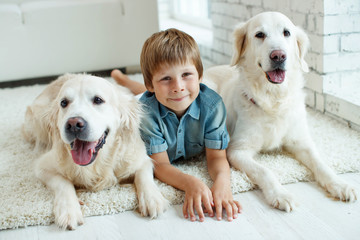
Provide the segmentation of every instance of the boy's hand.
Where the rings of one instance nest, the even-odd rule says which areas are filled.
[[[216,216],[218,220],[222,220],[222,212],[224,208],[228,216],[227,217],[228,221],[232,221],[233,219],[237,218],[239,212],[241,212],[242,208],[239,202],[233,200],[230,183],[230,169],[229,164],[226,157],[226,151],[206,148],[206,153],[209,173],[214,182],[214,183],[211,189],[215,205]]]
[[[231,189],[229,185],[225,179],[224,184],[220,178],[218,181],[215,181],[213,186],[211,189],[213,195],[215,206],[216,216],[218,220],[222,220],[222,213],[223,209],[225,209],[227,216],[228,221],[232,221],[232,220],[237,218],[239,212],[240,213],[242,209],[242,208],[239,202],[234,200],[232,194]]]
[[[194,177],[191,177],[190,181],[189,181],[185,190],[185,199],[183,207],[183,214],[185,218],[189,218],[190,215],[190,221],[195,221],[196,217],[195,210],[199,216],[199,222],[203,222],[205,218],[203,208],[208,213],[210,217],[214,216],[213,210],[214,204],[213,200],[212,193],[208,187],[208,186],[198,179]]]

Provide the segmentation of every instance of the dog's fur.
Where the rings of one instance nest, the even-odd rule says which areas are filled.
[[[334,197],[338,199],[351,202],[357,199],[355,190],[343,181],[322,161],[308,132],[303,89],[304,84],[303,73],[309,70],[304,58],[308,48],[309,40],[304,31],[297,27],[283,14],[275,12],[265,12],[253,17],[245,23],[238,25],[234,31],[234,40],[235,50],[231,66],[219,66],[208,69],[204,75],[204,81],[215,87],[223,98],[227,109],[227,125],[231,138],[227,152],[229,160],[232,166],[245,172],[252,181],[262,189],[266,200],[273,207],[290,212],[296,205],[293,197],[278,181],[271,171],[254,160],[254,156],[261,151],[277,149],[282,147],[312,171],[317,182]]]
[[[74,229],[79,224],[83,224],[83,217],[77,196],[75,191],[75,187],[96,191],[113,186],[121,180],[134,177],[138,200],[138,208],[142,215],[149,215],[152,219],[167,209],[168,201],[162,196],[153,179],[153,165],[151,159],[147,156],[145,146],[140,136],[139,128],[141,115],[141,108],[139,104],[129,91],[102,78],[83,74],[67,74],[52,82],[35,100],[32,105],[28,107],[23,126],[23,134],[27,140],[34,143],[37,149],[42,151],[42,154],[35,164],[35,172],[38,178],[50,189],[54,192],[54,212],[56,224],[62,228]]]

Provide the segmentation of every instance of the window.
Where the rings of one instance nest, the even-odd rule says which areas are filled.
[[[171,14],[174,19],[203,27],[211,28],[211,0],[171,0]]]

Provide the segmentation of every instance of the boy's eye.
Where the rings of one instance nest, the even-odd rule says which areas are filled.
[[[167,81],[172,79],[168,76],[165,77],[160,80],[162,80]]]
[[[182,77],[186,77],[191,75],[191,73],[189,72],[185,72],[187,73],[183,73],[182,76]]]

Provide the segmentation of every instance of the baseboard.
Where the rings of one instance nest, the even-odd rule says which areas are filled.
[[[31,78],[22,79],[11,81],[0,82],[0,88],[13,88],[23,86],[29,86],[37,84],[47,84],[51,82],[61,75],[54,75],[52,76],[47,76],[43,77]],[[109,77],[113,69],[110,69],[106,70],[94,71],[86,72],[86,73],[97,76],[102,77]],[[120,70],[125,73],[129,74],[127,70],[127,68],[117,68]],[[133,72],[132,69],[131,72]],[[83,73],[85,72],[80,72]]]

